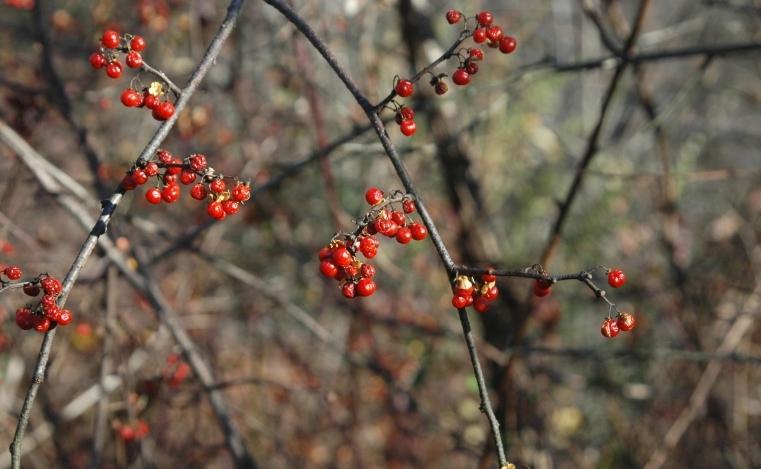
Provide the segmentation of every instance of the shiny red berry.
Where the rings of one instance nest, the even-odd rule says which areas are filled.
[[[635,317],[631,314],[626,312],[622,312],[617,315],[616,322],[619,329],[626,332],[630,331],[634,329],[636,325],[636,321]]]
[[[159,101],[158,97],[153,95],[146,91],[143,96],[143,103],[144,107],[149,108],[147,109],[153,110],[158,106],[159,102]]]
[[[402,202],[402,206],[404,213],[410,214],[415,212],[416,208],[414,203],[412,199],[404,199]]]
[[[102,36],[101,41],[104,47],[108,48],[113,49],[119,46],[120,41],[120,37],[118,32],[114,30],[108,30],[104,31]]]
[[[351,282],[346,282],[342,287],[342,292],[343,296],[350,299],[355,297],[356,291],[356,286],[355,284]]]
[[[484,298],[489,301],[493,301],[498,297],[499,293],[499,292],[498,288],[494,285],[486,290],[486,292],[482,294]]]
[[[377,254],[377,249],[378,243],[376,239],[370,236],[360,238],[360,243],[359,250],[365,257],[369,259],[375,257]]]
[[[183,169],[180,175],[180,181],[182,184],[187,185],[194,183],[197,177],[195,173],[192,171],[185,169]]]
[[[467,85],[470,81],[470,76],[467,71],[463,68],[457,68],[455,72],[452,75],[452,81],[456,84],[462,86]]]
[[[188,160],[191,169],[196,172],[202,172],[207,168],[208,164],[205,155],[201,154],[194,154],[189,157]]]
[[[222,203],[223,208],[225,212],[226,213],[230,215],[237,214],[240,208],[240,203],[234,200],[226,200],[226,201]]]
[[[474,62],[470,61],[467,61],[465,65],[465,69],[466,71],[469,75],[473,75],[477,74],[479,70],[479,66]]]
[[[608,338],[613,338],[619,334],[619,327],[616,321],[610,318],[606,318],[603,322],[601,326],[601,331],[602,335]]]
[[[130,41],[130,48],[134,51],[140,52],[144,50],[146,47],[146,42],[144,38],[142,36],[136,35]]]
[[[533,293],[534,291],[535,296],[539,297],[543,297],[548,295],[551,291],[552,282],[542,279],[537,279],[534,284]]]
[[[106,74],[111,78],[115,79],[120,77],[122,72],[123,68],[120,62],[116,60],[109,62],[106,68]]]
[[[94,52],[89,56],[89,61],[93,69],[100,69],[107,64],[107,57],[103,54],[99,52]]]
[[[398,124],[402,124],[406,120],[410,120],[414,119],[415,113],[411,107],[407,106],[402,106],[397,112],[395,116],[395,120]]]
[[[416,124],[414,120],[404,120],[400,125],[400,129],[403,135],[408,136],[412,136],[416,131]]]
[[[3,272],[8,279],[14,281],[20,279],[23,274],[22,269],[18,266],[12,265],[6,267]]]
[[[485,297],[481,296],[474,300],[473,307],[476,311],[480,313],[484,313],[488,310],[490,306],[489,302]]]
[[[212,201],[207,206],[207,213],[213,218],[220,220],[224,219],[226,217],[226,213],[223,208],[221,203],[216,201]]]
[[[401,97],[407,97],[413,94],[414,88],[414,84],[410,80],[404,79],[400,79],[395,86],[395,90],[397,94]]]
[[[46,295],[50,295],[56,297],[60,294],[62,290],[62,286],[61,282],[57,279],[48,275],[40,280],[40,284],[43,290]]]
[[[73,321],[73,315],[70,310],[66,309],[62,309],[59,314],[56,320],[57,323],[62,326],[65,326],[69,324]]]
[[[50,319],[48,317],[39,315],[34,315],[34,329],[40,333],[44,333],[50,330],[52,324]]]
[[[404,215],[401,211],[395,210],[393,210],[390,215],[391,220],[395,223],[401,226],[405,226],[406,224],[406,219]]]
[[[486,33],[488,39],[493,42],[498,42],[503,36],[503,32],[502,28],[496,25],[491,25],[493,26],[488,27]]]
[[[456,294],[454,294],[452,298],[452,304],[455,308],[460,309],[461,309],[465,308],[468,304],[468,296],[464,295]]]
[[[462,13],[460,11],[452,9],[452,10],[447,11],[446,16],[446,18],[449,24],[455,24],[455,23],[459,22],[462,17]]]
[[[169,101],[163,101],[156,106],[153,110],[152,115],[156,120],[163,121],[167,120],[172,117],[175,111],[174,105]]]
[[[144,169],[145,173],[150,177],[154,176],[158,173],[159,169],[157,164],[154,162],[151,162],[147,163]]]
[[[513,52],[517,48],[517,43],[514,37],[510,36],[503,36],[500,40],[499,44],[499,48],[502,53],[509,54]]]
[[[136,91],[130,88],[126,88],[122,93],[120,98],[123,105],[127,107],[136,107],[142,102],[142,98],[140,94]]]
[[[427,236],[427,228],[422,224],[415,222],[410,225],[412,239],[417,240],[424,240]]]
[[[487,38],[487,29],[483,27],[479,27],[474,30],[472,35],[474,42],[479,43],[479,44],[485,42]]]
[[[154,187],[155,188],[151,188],[146,192],[145,197],[148,202],[155,205],[160,203],[162,199],[162,193],[158,188]]]
[[[482,11],[482,12],[477,13],[476,18],[479,24],[483,26],[490,26],[493,20],[493,16],[491,12],[487,11]]]
[[[323,275],[329,278],[334,278],[338,273],[338,268],[332,261],[328,260],[323,260],[320,264],[320,270]]]
[[[383,199],[384,195],[383,191],[376,187],[372,187],[367,190],[365,194],[365,198],[368,204],[373,205],[380,203]]]
[[[161,192],[162,199],[167,203],[171,203],[175,202],[179,199],[181,191],[180,190],[180,186],[175,184],[171,184],[164,187]]]
[[[608,271],[608,282],[611,287],[615,288],[619,288],[623,286],[626,281],[626,277],[623,271],[615,268]]]
[[[335,249],[332,256],[333,261],[336,265],[341,267],[345,267],[351,264],[353,257],[346,247],[340,246]]]
[[[132,179],[135,184],[140,185],[144,184],[148,181],[148,176],[146,172],[142,169],[140,168],[136,168],[132,173]]]
[[[33,312],[28,308],[19,308],[16,312],[15,320],[18,327],[24,330],[28,330],[34,327],[34,321]]]
[[[361,276],[367,278],[371,278],[375,276],[376,272],[376,270],[374,266],[370,264],[363,264],[361,267],[360,272]]]
[[[412,233],[409,227],[400,227],[396,234],[396,240],[401,244],[408,244],[412,239]]]
[[[484,54],[482,50],[477,48],[472,48],[468,50],[470,60],[474,60],[478,61],[483,60],[484,56]]]
[[[213,180],[210,184],[210,189],[214,192],[219,194],[224,192],[227,190],[227,186],[225,180],[220,178]]]
[[[356,290],[359,295],[365,297],[370,296],[375,292],[377,287],[375,283],[372,279],[368,278],[362,278],[357,284]]]
[[[205,184],[199,183],[194,185],[191,189],[190,193],[191,197],[197,200],[203,200],[207,197],[208,193]]]
[[[128,67],[133,68],[140,68],[143,63],[142,57],[140,53],[135,51],[127,53],[126,59],[126,63]]]
[[[332,259],[332,255],[333,249],[329,246],[323,246],[318,253],[318,257],[321,261],[324,260],[330,260]]]

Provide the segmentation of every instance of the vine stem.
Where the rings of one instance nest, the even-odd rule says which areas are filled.
[[[194,71],[187,85],[182,91],[176,104],[176,111],[173,116],[162,124],[142,151],[135,164],[146,162],[151,157],[166,138],[176,122],[180,113],[185,107],[219,54],[222,46],[232,30],[237,20],[244,0],[231,0],[224,19],[202,59]],[[63,307],[70,292],[98,242],[99,238],[105,233],[108,225],[125,191],[120,185],[107,200],[101,201],[102,211],[71,265],[63,281],[62,291],[58,301],[59,307]],[[25,396],[10,449],[13,469],[19,469],[21,465],[22,444],[35,398],[44,379],[50,354],[57,329],[53,329],[45,334],[38,355],[32,380]]]

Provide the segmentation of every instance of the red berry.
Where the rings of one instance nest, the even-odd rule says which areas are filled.
[[[162,182],[166,185],[177,185],[178,183],[178,176],[175,174],[171,174],[167,171],[161,178]]]
[[[194,185],[191,189],[190,193],[191,197],[197,200],[203,200],[208,196],[208,192],[204,184],[199,183]]]
[[[359,295],[364,297],[371,296],[376,290],[376,285],[374,281],[369,278],[362,278],[357,284],[356,290]]]
[[[113,49],[119,46],[120,41],[120,37],[117,31],[113,30],[105,30],[102,35],[101,42],[104,47],[108,48]]]
[[[468,74],[470,75],[474,75],[478,73],[479,69],[478,65],[475,62],[467,61],[465,65],[465,69]]]
[[[150,162],[145,166],[144,170],[147,176],[151,177],[157,175],[159,170],[158,165],[154,162]]]
[[[109,62],[106,68],[106,72],[109,77],[114,79],[119,78],[122,72],[122,66],[120,62],[116,60]]]
[[[626,281],[626,277],[623,271],[619,269],[615,268],[608,271],[608,282],[611,287],[615,288],[619,288],[624,285]]]
[[[34,324],[33,326],[36,331],[43,333],[47,332],[51,328],[51,323],[50,319],[45,316],[38,315],[34,315]]]
[[[351,282],[346,282],[342,287],[342,293],[344,297],[349,298],[354,298],[355,296],[355,284]]]
[[[234,200],[226,200],[222,205],[224,210],[226,214],[232,215],[238,213],[238,212],[240,208],[240,203]]]
[[[609,338],[613,338],[619,334],[619,327],[617,322],[610,318],[606,318],[603,322],[601,326],[601,331],[602,335]]]
[[[473,306],[476,311],[480,313],[484,313],[488,310],[490,305],[488,300],[482,296],[480,296],[474,300],[474,302]]]
[[[320,264],[320,270],[323,275],[330,278],[334,278],[338,273],[338,268],[334,263],[329,260],[323,260]]]
[[[371,236],[367,236],[360,239],[360,244],[359,249],[366,258],[370,258],[374,257],[377,253],[378,241]]]
[[[28,308],[19,308],[16,312],[16,316],[15,320],[18,327],[24,330],[28,330],[34,327],[34,320],[32,311]]]
[[[62,290],[62,286],[61,282],[57,279],[50,276],[46,276],[40,280],[40,284],[43,290],[46,295],[50,295],[56,297],[60,294]]]
[[[460,11],[452,9],[452,10],[447,11],[446,16],[446,18],[449,24],[454,24],[460,21],[462,14]]]
[[[158,150],[157,153],[157,157],[160,162],[164,164],[168,164],[172,163],[175,159],[171,153],[169,151],[165,150]]]
[[[427,236],[427,228],[422,224],[415,222],[410,225],[410,227],[412,238],[415,240],[424,240]]]
[[[336,265],[341,267],[345,267],[351,264],[353,257],[346,247],[340,246],[335,249],[332,256],[333,261]]]
[[[477,48],[472,48],[468,50],[470,60],[475,60],[479,61],[484,59],[484,54],[482,50]]]
[[[171,184],[164,187],[161,191],[161,196],[163,200],[167,203],[171,203],[175,202],[179,199],[180,195],[180,186],[175,184]]]
[[[204,171],[207,167],[207,160],[204,154],[195,154],[190,156],[188,160],[190,165],[191,169],[196,172],[200,172]]]
[[[376,187],[372,187],[367,190],[365,194],[365,198],[368,204],[373,205],[380,203],[383,199],[384,195],[383,191]]]
[[[455,308],[460,309],[462,309],[466,307],[468,303],[468,296],[458,294],[454,294],[452,300],[452,304]]]
[[[251,196],[251,190],[249,184],[237,182],[232,191],[232,198],[239,202],[244,202],[249,200]]]
[[[361,276],[367,278],[371,278],[375,276],[376,272],[376,270],[374,266],[370,264],[363,264],[360,270]]]
[[[20,279],[23,273],[21,268],[18,266],[12,265],[6,267],[3,272],[8,279],[14,281]]]
[[[93,69],[101,69],[107,62],[107,57],[103,54],[99,52],[94,52],[89,56],[89,61]]]
[[[496,285],[491,287],[483,294],[484,298],[489,301],[493,301],[498,297],[499,291]]]
[[[148,175],[146,173],[143,169],[137,168],[139,169],[135,169],[132,173],[132,179],[135,184],[140,185],[144,184],[146,183],[148,179]]]
[[[392,221],[396,223],[401,226],[405,226],[406,222],[406,221],[405,217],[403,213],[397,210],[393,210],[395,211],[392,211],[390,216]]]
[[[146,42],[144,38],[142,36],[136,35],[131,39],[130,43],[130,47],[133,51],[137,51],[138,52],[143,51],[146,47]]]
[[[470,77],[467,71],[463,68],[457,68],[455,72],[453,73],[452,78],[453,82],[458,85],[462,86],[467,85],[470,81]]]
[[[447,83],[442,80],[438,80],[435,84],[434,86],[434,90],[437,95],[442,95],[446,93],[447,93],[448,89],[449,89]]]
[[[45,306],[41,309],[43,309],[43,313],[46,317],[52,321],[56,321],[60,317],[61,311],[57,304],[53,303],[52,305]]]
[[[156,120],[163,121],[167,120],[175,113],[175,108],[173,104],[169,101],[163,101],[156,106],[153,110],[152,115]]]
[[[188,185],[193,183],[196,179],[196,174],[193,172],[186,169],[183,169],[180,175],[180,182],[185,185]]]
[[[387,220],[386,228],[385,232],[382,232],[385,236],[390,237],[395,237],[400,228],[398,224],[397,224],[391,220]]]
[[[404,120],[400,125],[400,129],[403,135],[408,136],[412,136],[416,131],[416,125],[414,121],[415,120]]]
[[[513,52],[516,49],[517,45],[515,38],[511,36],[503,36],[500,40],[499,44],[499,48],[502,53],[509,54]]]
[[[503,33],[502,28],[496,25],[493,25],[489,27],[488,26],[486,34],[488,39],[493,42],[498,42],[503,37]]]
[[[147,108],[153,110],[156,108],[159,103],[159,101],[158,97],[153,95],[146,91],[144,94],[143,99],[143,105]]]
[[[534,294],[538,297],[543,297],[548,295],[551,290],[552,282],[542,279],[537,279],[534,284],[534,290],[533,288]]]
[[[40,292],[41,290],[39,286],[39,285],[34,284],[30,283],[26,283],[23,288],[23,292],[27,295],[32,297],[36,297]]]
[[[622,312],[617,315],[616,323],[619,329],[626,332],[630,331],[634,329],[636,325],[636,321],[635,317],[631,314],[626,312]]]
[[[408,214],[414,213],[416,209],[414,203],[412,199],[404,199],[402,202],[402,207],[404,212]]]
[[[130,442],[135,440],[135,432],[133,428],[129,426],[125,425],[119,429],[119,435],[121,439],[125,442]]]
[[[402,79],[397,82],[395,89],[396,93],[401,97],[407,97],[413,94],[414,88],[414,84],[410,80]]]
[[[493,20],[493,16],[491,12],[487,11],[482,11],[484,12],[479,12],[476,16],[476,18],[479,24],[483,26],[487,26],[491,24]]]
[[[124,106],[129,107],[136,107],[142,102],[142,98],[140,94],[134,90],[128,88],[123,91],[121,95],[121,101]]]
[[[487,35],[487,29],[483,27],[480,27],[475,29],[472,35],[474,42],[478,43],[482,43],[486,41]]]
[[[225,192],[227,188],[226,184],[224,180],[224,179],[219,178],[214,180],[210,183],[210,187],[211,191],[212,191],[219,194]]]
[[[402,106],[397,112],[395,116],[395,121],[396,119],[397,124],[402,124],[402,122],[406,120],[410,120],[414,119],[415,113],[411,107],[407,106]]]
[[[224,219],[226,217],[226,213],[220,202],[214,201],[207,204],[207,213],[213,218],[220,220]]]
[[[412,233],[409,227],[400,227],[396,234],[396,240],[401,244],[408,244],[412,239]]]
[[[162,191],[155,187],[148,190],[145,195],[146,200],[150,203],[155,205],[160,203],[162,199]]]
[[[332,255],[333,249],[329,246],[323,246],[318,253],[318,257],[321,261],[324,260],[328,260],[332,259]]]
[[[351,265],[348,265],[342,268],[346,278],[353,278],[358,276],[359,272],[358,270],[355,266]]]

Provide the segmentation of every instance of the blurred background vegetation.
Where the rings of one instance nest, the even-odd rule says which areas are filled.
[[[438,98],[423,80],[407,103],[417,111],[417,135],[405,139],[393,123],[388,128],[456,262],[521,269],[541,261],[551,273],[575,272],[600,265],[621,267],[629,276],[626,287],[609,293],[619,307],[637,314],[638,329],[610,341],[600,336],[599,326],[608,309],[581,284],[562,282],[547,299],[532,299],[528,280],[500,280],[501,297],[484,316],[472,315],[511,462],[530,468],[761,467],[761,329],[758,322],[761,264],[761,56],[761,3],[757,0],[674,0],[650,4],[620,78],[613,80],[620,63],[601,38],[621,48],[631,33],[639,0],[566,1],[298,0],[293,2],[372,100],[388,94],[395,75],[408,76],[441,54],[461,30],[446,23],[443,13],[454,7],[470,15],[487,8],[519,45],[511,57],[490,50],[471,84]],[[149,208],[140,190],[126,196],[108,232],[127,257],[141,251],[223,387],[233,416],[261,467],[496,467],[494,453],[442,264],[428,241],[402,246],[384,239],[378,258],[378,293],[371,298],[350,301],[318,274],[316,253],[338,229],[348,229],[365,208],[366,187],[402,188],[354,99],[292,25],[266,4],[251,0],[215,66],[163,146],[178,156],[201,152],[223,173],[251,178],[255,189],[271,181],[239,215],[197,231],[208,220],[204,209],[184,193],[181,203]],[[118,99],[133,73],[114,81],[90,69],[87,59],[107,26],[146,37],[145,60],[183,85],[224,16],[226,1],[144,0],[129,2],[63,0],[37,3],[35,12],[0,5],[0,116],[46,158],[101,198],[116,185],[158,126],[147,111],[123,108]],[[88,467],[97,405],[83,406],[74,418],[65,412],[72,400],[98,383],[105,342],[109,343],[117,385],[109,394],[103,467],[227,467],[232,464],[201,387],[192,377],[175,386],[162,379],[177,349],[146,301],[110,270],[106,256],[92,257],[69,301],[77,323],[59,332],[49,373],[32,417],[31,430],[47,427],[25,441],[25,467]],[[65,273],[86,234],[41,187],[12,151],[0,144],[0,236],[3,262],[21,264],[27,272]],[[9,442],[41,338],[14,327],[13,314],[23,296],[12,292],[0,298],[3,319],[0,360],[0,436]],[[549,253],[550,234],[585,153],[591,157],[554,249]],[[140,418],[151,426],[150,437],[136,444],[118,439],[118,424]],[[321,161],[292,167],[338,139],[344,139]],[[108,303],[117,313],[109,328],[103,316]],[[452,59],[439,69],[450,74],[458,64]],[[602,116],[602,129],[596,143],[591,137]],[[249,273],[230,277],[234,265]],[[602,114],[606,92],[613,96]]]

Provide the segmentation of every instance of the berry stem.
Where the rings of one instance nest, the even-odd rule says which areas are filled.
[[[165,73],[151,66],[147,63],[144,60],[140,69],[154,75],[160,78],[167,84],[172,92],[179,98],[182,93],[182,89],[173,82],[171,80]]]

